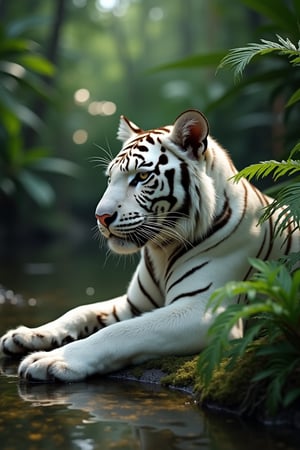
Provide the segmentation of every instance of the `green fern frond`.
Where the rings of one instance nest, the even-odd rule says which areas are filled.
[[[300,153],[300,142],[298,142],[293,148],[290,153],[289,158],[290,159],[291,159],[296,155],[294,154]]]
[[[292,175],[300,171],[300,161],[296,160],[288,159],[280,162],[275,160],[264,161],[256,164],[253,164],[243,169],[237,174],[233,178],[235,182],[241,181],[239,180],[244,177],[251,181],[254,178],[263,178],[273,173],[273,178],[276,182],[280,177],[287,175]]]
[[[259,221],[260,224],[265,221],[269,219],[273,214],[279,210],[281,211],[276,220],[274,228],[275,232],[275,236],[282,234],[287,228],[290,228],[290,232],[294,231],[298,228],[300,228],[300,204],[299,200],[300,196],[300,183],[297,182],[281,190],[278,194],[276,199],[268,206],[264,210],[264,212]]]
[[[209,331],[210,342],[200,355],[198,363],[198,372],[202,383],[207,387],[222,365],[226,362],[226,370],[230,370],[240,358],[245,356],[248,351],[255,355],[255,359],[258,363],[254,370],[254,374],[249,382],[254,389],[259,386],[265,391],[267,408],[270,412],[274,412],[282,405],[287,406],[300,397],[300,386],[288,383],[294,373],[298,373],[300,366],[300,336],[299,329],[300,307],[300,270],[290,274],[286,267],[278,262],[255,259],[251,259],[250,263],[256,272],[249,281],[241,282],[231,282],[216,291],[211,298],[209,306],[214,311],[225,301],[231,299],[242,292],[247,295],[248,304],[231,304],[217,316]],[[229,329],[240,319],[256,319],[250,321],[242,338],[229,341]]]
[[[251,43],[244,47],[232,49],[222,60],[218,68],[223,68],[227,66],[233,68],[234,68],[235,77],[240,78],[245,68],[254,57],[276,52],[289,58],[292,65],[296,66],[300,65],[300,40],[298,43],[298,48],[288,39],[284,40],[281,36],[277,35],[279,43],[262,39],[261,38],[261,43]]]

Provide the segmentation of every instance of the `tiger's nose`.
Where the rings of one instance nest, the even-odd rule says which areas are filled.
[[[117,213],[113,213],[115,214],[104,214],[100,215],[96,214],[96,218],[101,224],[103,226],[107,228],[108,228],[110,224],[114,221],[117,215]]]

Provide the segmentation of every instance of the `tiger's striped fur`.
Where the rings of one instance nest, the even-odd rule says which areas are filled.
[[[6,354],[17,354],[35,350],[45,350],[28,355],[20,365],[19,374],[26,379],[55,379],[67,381],[79,380],[95,373],[103,374],[156,357],[172,354],[192,354],[198,352],[206,345],[208,328],[212,318],[206,307],[208,299],[213,291],[230,280],[245,280],[250,272],[248,257],[272,259],[299,249],[299,232],[273,238],[275,216],[258,227],[257,223],[263,207],[270,203],[271,199],[260,192],[245,179],[236,184],[231,179],[237,171],[225,150],[210,136],[206,119],[199,111],[189,110],[180,115],[173,125],[146,131],[142,130],[122,116],[118,136],[123,142],[122,149],[109,165],[107,171],[109,184],[96,210],[97,223],[111,250],[123,254],[141,251],[141,258],[126,294],[118,298],[74,309],[52,322],[34,329],[20,327],[7,333],[1,340],[2,351]],[[238,323],[232,330],[232,337],[241,337],[242,327]]]

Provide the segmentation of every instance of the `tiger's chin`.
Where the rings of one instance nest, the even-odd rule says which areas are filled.
[[[108,246],[114,253],[126,255],[136,253],[136,252],[140,251],[141,247],[139,246],[134,242],[125,238],[121,238],[116,236],[111,235],[108,239]]]

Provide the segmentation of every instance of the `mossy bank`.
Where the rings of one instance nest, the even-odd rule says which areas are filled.
[[[176,357],[172,356],[164,358],[152,360],[139,366],[129,368],[111,375],[114,377],[135,380],[147,383],[157,383],[167,387],[182,390],[193,396],[200,408],[207,408],[217,411],[221,414],[233,414],[257,420],[268,425],[278,425],[294,427],[300,429],[300,403],[295,403],[287,408],[283,407],[272,413],[266,401],[266,394],[267,386],[266,381],[260,382],[253,382],[253,378],[263,361],[258,361],[253,352],[247,352],[232,367],[229,360],[224,359],[219,368],[215,370],[209,384],[205,386],[200,377],[198,369],[198,355],[187,357]],[[290,378],[290,383],[295,383],[295,373]],[[300,382],[298,378],[297,382],[300,389]]]

